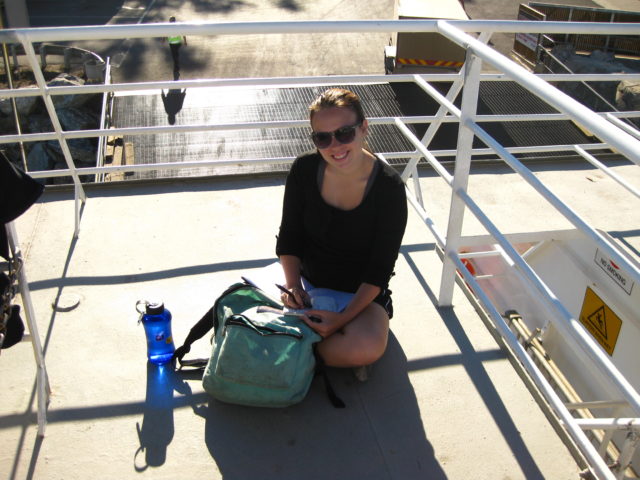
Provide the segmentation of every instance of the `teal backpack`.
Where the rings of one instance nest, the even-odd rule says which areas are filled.
[[[302,401],[307,394],[318,365],[313,346],[322,338],[296,316],[281,313],[282,306],[276,302],[255,286],[244,283],[237,283],[228,288],[216,301],[211,311],[214,331],[211,354],[204,371],[202,382],[204,390],[219,401],[235,404],[258,407],[286,407]],[[343,406],[332,391],[330,384],[326,383],[328,394],[336,407]],[[180,354],[184,356],[185,350],[182,346],[183,351],[176,351],[182,365],[194,366],[198,361],[182,361]],[[193,337],[191,332],[185,343],[187,353]]]

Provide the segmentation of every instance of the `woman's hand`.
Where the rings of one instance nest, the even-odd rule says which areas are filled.
[[[293,293],[293,296],[286,293],[281,293],[281,299],[284,305],[290,308],[297,309],[301,309],[308,308],[311,304],[310,295],[303,289],[298,287],[294,287],[289,290]]]
[[[303,319],[307,325],[324,338],[328,337],[343,327],[347,322],[345,319],[344,314],[325,310],[317,310],[309,309],[304,312],[305,316]]]

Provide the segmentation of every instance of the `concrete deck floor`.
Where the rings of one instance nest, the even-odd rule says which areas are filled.
[[[228,479],[356,479],[577,479],[580,470],[506,357],[460,290],[456,288],[453,308],[436,308],[441,266],[430,233],[412,212],[392,283],[396,310],[388,350],[366,383],[356,383],[350,371],[331,370],[334,386],[347,405],[343,411],[332,408],[318,378],[303,403],[282,410],[256,409],[222,404],[206,396],[196,375],[166,371],[162,381],[157,371],[146,366],[144,331],[137,323],[136,300],[161,297],[173,314],[173,334],[179,345],[192,325],[227,285],[240,279],[240,274],[272,263],[284,181],[283,176],[246,179],[207,179],[89,187],[78,240],[73,240],[73,192],[49,190],[17,223],[52,388],[46,436],[38,440],[34,392],[35,364],[30,342],[24,341],[1,355],[0,426],[0,471],[5,478],[68,479],[156,478],[161,479],[221,478]],[[574,206],[600,229],[627,232],[626,242],[638,249],[638,199],[618,203],[618,209],[609,209],[615,185],[588,167],[576,166],[536,167],[537,175]],[[470,188],[505,231],[530,231],[567,227],[545,212],[521,181],[501,167],[477,167]],[[442,230],[450,196],[444,182],[425,171],[422,180],[427,203]],[[80,298],[80,306],[68,312],[54,312],[52,302]],[[635,166],[617,165],[614,169],[639,186],[640,174]],[[192,348],[192,356],[208,356],[208,343],[204,338]],[[471,221],[465,233],[480,233]],[[586,201],[593,194],[609,203]],[[508,208],[495,206],[506,199]]]
[[[73,240],[73,204],[71,192],[51,191],[17,221],[52,389],[46,436],[38,440],[34,396],[35,361],[27,340],[0,355],[0,475],[9,479],[249,478],[396,479],[577,479],[580,470],[465,297],[456,289],[454,308],[436,309],[441,265],[430,235],[415,214],[410,219],[392,284],[396,312],[387,353],[375,367],[368,383],[355,383],[349,371],[331,371],[334,386],[348,406],[343,410],[332,409],[318,380],[302,404],[276,411],[224,405],[208,399],[195,375],[167,375],[167,382],[158,381],[157,371],[147,369],[144,334],[134,309],[136,300],[160,296],[173,313],[174,336],[178,344],[219,293],[244,272],[272,262],[284,178],[263,178],[250,180],[176,180],[172,182],[89,188],[79,239]],[[536,172],[597,227],[614,232],[636,255],[640,247],[638,203],[593,169],[545,167]],[[491,214],[506,231],[530,231],[569,227],[540,208],[543,202],[502,168],[480,170],[470,184]],[[215,42],[194,42],[185,52],[185,78],[285,75],[301,64],[310,75],[307,61],[291,63],[288,56],[248,62],[237,61],[238,51]],[[114,42],[117,81],[169,78],[168,52],[149,42]],[[349,63],[333,65],[346,54],[327,56],[330,67],[317,67],[320,73],[381,71],[380,51],[387,38],[364,43],[373,60],[361,53],[356,68]],[[443,232],[450,197],[445,183],[426,172],[423,181],[426,204]],[[186,21],[203,17],[197,4],[157,1],[147,21],[173,14]],[[519,2],[467,2],[472,18],[511,18]],[[359,17],[387,18],[387,0],[349,6]],[[639,0],[604,0],[597,3],[610,8],[636,9]],[[79,307],[69,312],[54,312],[52,302],[80,299]],[[634,185],[640,185],[638,167],[618,166]],[[193,356],[206,356],[209,346],[204,338],[193,347]],[[262,2],[274,5],[276,19],[282,19],[282,8],[297,2]],[[475,222],[467,222],[465,233],[482,233]],[[510,48],[512,36],[505,35],[494,43]],[[319,17],[324,3],[334,10],[335,2],[314,2]],[[255,6],[245,2],[222,2],[233,8]],[[80,13],[75,2],[57,11]],[[225,11],[206,18],[232,20]],[[269,20],[262,6],[255,19]],[[475,11],[492,7],[496,14]],[[254,18],[240,11],[243,20]]]

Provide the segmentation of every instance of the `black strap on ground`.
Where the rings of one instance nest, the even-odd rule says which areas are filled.
[[[327,395],[332,404],[336,408],[345,408],[345,404],[342,399],[338,397],[334,390],[329,378],[326,366],[323,359],[317,352],[314,344],[314,355],[316,359],[316,374],[321,375],[323,379]]]
[[[183,370],[183,368],[189,368],[197,370],[203,370],[205,369],[209,359],[205,358],[202,358],[186,360],[178,357],[178,359],[180,366],[178,370]]]

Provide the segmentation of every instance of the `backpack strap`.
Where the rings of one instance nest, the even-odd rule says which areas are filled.
[[[182,370],[184,368],[191,368],[195,370],[203,370],[205,369],[209,359],[205,358],[191,359],[186,360],[181,358],[178,358],[180,366],[178,370]]]
[[[322,376],[324,383],[326,392],[328,397],[332,404],[336,408],[345,408],[345,404],[342,399],[338,397],[334,390],[329,378],[327,370],[326,365],[324,361],[317,351],[316,345],[315,343],[313,350],[316,361],[316,374]]]
[[[217,317],[217,308],[220,301],[223,297],[240,288],[246,287],[246,284],[242,283],[237,283],[228,288],[223,294],[218,297],[211,308],[204,315],[191,329],[182,346],[176,349],[173,358],[178,359],[182,367],[183,366],[187,366],[184,362],[193,362],[190,360],[182,361],[182,359],[190,350],[192,344],[204,336],[213,328],[215,333],[218,327],[219,321]],[[202,368],[207,365],[205,359],[205,364]],[[198,361],[203,359],[197,359]]]
[[[191,329],[182,346],[178,347],[175,352],[173,358],[178,360],[182,366],[183,362],[182,358],[190,351],[191,344],[207,334],[206,333],[214,326],[215,304]]]

